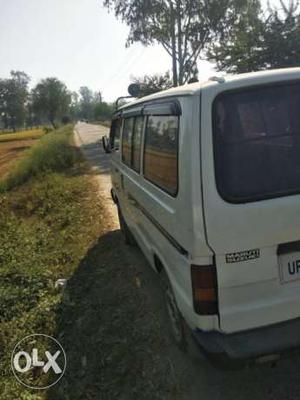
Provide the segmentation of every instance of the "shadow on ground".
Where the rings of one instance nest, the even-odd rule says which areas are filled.
[[[89,251],[68,283],[59,315],[58,325],[56,336],[62,344],[67,354],[67,366],[65,376],[48,394],[48,400],[69,399],[99,399],[103,400],[124,399],[180,399],[180,380],[175,367],[172,346],[166,336],[164,312],[161,311],[160,290],[156,274],[146,265],[146,261],[138,249],[125,246],[119,230],[103,234]]]
[[[167,322],[157,275],[151,270],[139,249],[125,247],[119,229],[101,236],[82,261],[68,284],[57,322],[57,337],[65,349],[67,356],[67,369],[64,377],[48,394],[48,400],[87,400],[142,399],[183,400],[240,399],[259,400],[266,399],[295,400],[300,398],[300,382],[299,378],[300,358],[283,360],[275,369],[268,365],[237,371],[224,371],[216,369],[193,353],[188,355],[180,352],[169,339]]]
[[[88,160],[92,167],[97,169],[97,171],[101,174],[109,174],[110,172],[110,164],[109,166],[110,155],[103,152],[102,147],[102,145],[100,141],[96,142],[80,144],[82,145],[80,147],[83,152],[85,156]]]

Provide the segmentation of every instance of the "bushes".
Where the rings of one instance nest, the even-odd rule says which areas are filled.
[[[49,134],[47,133],[53,132],[54,128],[53,127],[45,126],[43,129],[45,134]]]
[[[4,182],[1,182],[0,189],[8,190],[26,182],[32,177],[40,175],[46,172],[59,172],[71,167],[78,159],[78,152],[74,149],[70,143],[70,139],[73,127],[69,125],[58,130],[52,132],[42,137],[40,141],[27,151],[24,157],[20,160]]]
[[[70,116],[66,115],[64,115],[61,120],[64,125],[71,123],[71,119]]]

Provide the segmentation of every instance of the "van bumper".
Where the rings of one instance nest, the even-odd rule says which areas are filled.
[[[229,334],[215,331],[205,332],[198,329],[193,333],[196,341],[208,356],[219,356],[234,360],[239,360],[254,359],[264,355],[285,353],[292,350],[300,349],[300,318],[276,324],[260,328]]]

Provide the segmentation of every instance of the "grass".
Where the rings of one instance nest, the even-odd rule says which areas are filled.
[[[33,129],[31,130],[26,130],[13,133],[1,133],[0,136],[0,142],[4,142],[20,140],[29,139],[35,139],[39,138],[45,134],[44,129]]]
[[[55,335],[57,312],[63,296],[54,288],[56,279],[70,277],[88,248],[99,232],[99,205],[91,200],[96,190],[93,183],[84,174],[84,165],[77,150],[69,143],[73,127],[69,126],[45,137],[28,151],[25,157],[11,173],[8,179],[10,184],[5,183],[6,190],[0,195],[0,355],[0,396],[2,400],[10,400],[14,398],[35,400],[44,398],[40,393],[28,392],[15,380],[10,371],[10,354],[15,343],[25,336],[32,333],[43,333]],[[48,157],[54,159],[50,163]],[[64,153],[66,158],[62,159]]]

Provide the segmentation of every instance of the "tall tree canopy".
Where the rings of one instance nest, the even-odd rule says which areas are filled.
[[[111,119],[113,114],[115,110],[115,106],[112,104],[104,102],[96,102],[94,105],[94,112],[93,119],[100,121],[107,121]]]
[[[114,10],[116,16],[128,24],[130,31],[127,41],[127,45],[138,41],[146,45],[157,43],[162,45],[172,59],[173,86],[184,83],[197,74],[197,61],[200,55],[203,55],[207,47],[211,42],[223,37],[230,28],[235,20],[239,19],[253,0],[135,0],[104,0],[103,5]]]
[[[132,77],[131,79],[132,83],[138,84],[140,87],[139,97],[141,97],[164,90],[171,88],[173,86],[172,81],[171,81],[169,72],[166,72],[166,73],[162,75],[158,74],[150,75],[145,75],[142,77]]]
[[[16,127],[24,126],[23,125],[25,121],[28,96],[28,84],[30,80],[29,76],[25,73],[21,71],[11,71],[10,78],[6,79],[0,79],[0,114],[4,122],[5,128],[12,127],[15,131]]]
[[[264,34],[264,64],[261,68],[267,67],[268,68],[289,67],[300,66],[300,14],[299,1],[290,0],[285,2],[281,0],[280,3],[281,5],[280,10],[269,7],[267,20],[265,22],[266,30]]]
[[[94,94],[92,90],[86,86],[82,86],[79,90],[80,98],[79,105],[80,103],[80,109],[81,117],[89,120],[93,118],[94,107],[95,99]]]
[[[64,83],[60,81],[56,78],[46,78],[36,85],[31,94],[32,98],[32,104],[34,112],[40,116],[47,117],[49,121],[54,127],[57,120],[62,118],[65,115],[69,113],[69,109],[71,102],[71,95]]]
[[[269,5],[267,10],[263,12],[259,1],[253,2],[247,9],[240,19],[235,21],[230,29],[217,41],[210,46],[209,57],[210,60],[216,62],[218,69],[230,72],[246,72],[272,68],[300,66],[300,30],[299,3],[293,0],[287,1],[280,0],[280,5],[279,9]]]

